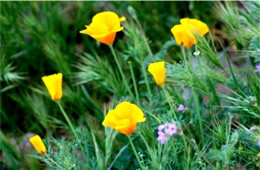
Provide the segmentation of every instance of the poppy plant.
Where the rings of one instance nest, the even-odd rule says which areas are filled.
[[[160,86],[162,86],[165,82],[166,78],[166,74],[165,63],[164,61],[158,61],[160,62],[155,62],[150,64],[148,68],[148,70],[152,75],[156,83]]]
[[[40,136],[38,135],[36,135],[34,136],[29,139],[31,144],[32,144],[35,149],[39,154],[43,154],[46,153],[46,148]]]
[[[120,133],[127,135],[129,135],[133,133],[135,129],[137,124],[140,122],[144,122],[146,119],[141,109],[137,106],[136,105],[126,101],[124,101],[117,105],[115,109],[109,111],[104,120],[102,123],[103,126],[107,126],[112,128],[116,130]]]
[[[209,30],[208,25],[201,21],[196,19],[184,18],[180,20],[180,22],[181,24],[176,25],[171,28],[171,31],[178,45],[182,45],[186,47],[191,47],[198,41],[195,35],[197,34],[201,36],[204,36],[207,32],[208,34]]]
[[[113,44],[114,41],[116,36],[116,33],[123,30],[124,27],[120,26],[120,23],[126,19],[125,17],[119,17],[116,13],[109,11],[105,11],[107,12],[101,12],[95,15],[92,19],[91,25],[85,26],[87,28],[84,30],[80,31],[80,33],[89,35],[90,36],[100,42],[105,44],[109,45]]]
[[[42,79],[51,97],[53,101],[57,101],[57,100],[61,99],[62,95],[62,73],[57,73],[59,74],[54,74],[47,76],[43,76]]]

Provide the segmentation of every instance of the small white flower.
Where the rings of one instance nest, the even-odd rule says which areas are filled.
[[[200,55],[200,51],[195,51],[193,54],[196,56]]]

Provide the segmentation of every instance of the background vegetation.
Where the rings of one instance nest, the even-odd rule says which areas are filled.
[[[260,165],[260,146],[256,145],[260,138],[260,85],[259,73],[254,72],[256,66],[260,61],[259,53],[260,49],[260,3],[256,2],[234,2],[230,3],[208,2],[0,2],[0,65],[1,100],[0,104],[1,124],[0,141],[1,145],[1,169],[44,169],[48,167],[57,168],[54,164],[36,154],[27,139],[34,134],[40,134],[48,145],[48,155],[66,169],[80,169],[86,166],[90,169],[137,169],[138,164],[126,137],[108,128],[104,128],[101,124],[107,111],[123,100],[134,101],[125,89],[112,55],[108,47],[98,43],[87,35],[78,34],[91,20],[92,16],[99,12],[110,10],[127,18],[124,31],[118,33],[114,45],[125,74],[134,92],[130,71],[131,65],[136,79],[141,100],[140,105],[148,120],[139,126],[133,137],[136,148],[145,165],[155,169],[212,169],[201,155],[205,156],[216,169],[257,169]],[[187,107],[187,111],[178,114],[182,127],[186,127],[184,132],[190,141],[185,149],[181,137],[176,137],[163,146],[156,141],[158,124],[172,121],[170,110],[163,92],[157,87],[152,77],[147,73],[152,94],[150,97],[143,72],[153,60],[167,60],[167,91],[176,105],[183,104]],[[196,18],[208,24],[211,33],[197,46],[201,52],[202,73],[196,59],[193,55],[194,47],[185,51],[189,64],[184,66],[182,49],[175,42],[169,29],[184,17]],[[74,140],[59,109],[50,99],[40,77],[62,71],[64,76],[62,105],[77,128],[81,141]],[[148,150],[143,138],[149,143],[150,150]],[[154,119],[151,114],[155,115],[160,121]],[[79,144],[85,149],[79,151]],[[210,44],[211,52],[206,44]],[[146,38],[149,44],[147,49]],[[201,119],[202,130],[199,123]]]

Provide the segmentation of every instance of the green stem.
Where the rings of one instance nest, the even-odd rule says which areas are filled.
[[[205,76],[202,68],[199,57],[196,57],[198,62],[201,74],[203,80],[206,86],[206,89],[209,100],[210,102],[210,97],[209,90],[207,86],[206,79],[205,81],[206,74]]]
[[[69,118],[63,108],[60,102],[61,101],[57,101],[57,103],[61,111],[67,122],[71,129],[73,134],[76,138],[77,139],[78,139],[78,135],[77,135],[73,126]]]
[[[165,86],[162,87],[162,88],[166,97],[171,110],[174,116],[175,121],[178,121],[176,114],[174,110],[174,108],[172,104],[172,100],[171,102],[170,97],[165,88]],[[186,152],[185,153],[188,151],[187,148],[187,144],[184,138],[182,137],[183,142],[184,144],[184,148]]]
[[[200,57],[198,56],[196,56],[199,66],[202,78],[206,86],[206,89],[209,101],[211,101],[210,98],[210,93],[208,88],[207,85],[205,77],[207,77],[207,75],[204,75],[203,68],[200,61]],[[195,47],[196,51],[198,51],[198,48],[196,44]],[[212,111],[211,106],[210,104],[210,109],[212,113]]]
[[[141,62],[142,71],[144,75],[145,80],[148,91],[149,99],[151,104],[152,96],[151,91],[149,83],[147,76],[147,72],[146,72],[143,60]]]
[[[128,63],[130,68],[131,76],[133,80],[134,88],[136,96],[136,97],[138,104],[139,106],[140,104],[139,96],[138,92],[136,82],[135,76],[134,75],[132,65],[130,60]]]
[[[63,108],[60,102],[61,101],[57,101],[57,103],[60,109],[68,124],[73,134],[77,141],[79,141],[79,138],[70,120]],[[80,148],[83,153],[84,151],[84,149],[81,143],[80,144]],[[88,161],[87,159],[86,162]]]
[[[137,159],[138,163],[142,170],[143,169],[144,170],[145,168],[142,163],[138,155],[133,143],[131,137],[129,136],[127,136],[128,138],[134,153]]]
[[[139,26],[140,31],[145,43],[147,49],[150,55],[153,56],[153,54],[150,47],[144,32],[140,23],[138,19],[136,17],[135,20],[136,21],[138,28]],[[148,91],[150,103],[151,105],[152,95],[150,87],[147,76],[144,64],[144,60],[142,58],[141,65],[144,76],[146,84]]]
[[[164,92],[167,99],[169,105],[174,116],[176,122],[177,121],[178,121],[176,114],[173,107],[172,102],[170,99],[170,97],[166,90],[164,86],[162,88]],[[181,139],[183,139],[185,151],[187,151],[187,144],[184,138]]]
[[[152,159],[153,159],[153,155],[154,156],[151,149],[148,144],[144,137],[140,132],[139,135],[143,141],[150,155],[151,159]],[[154,160],[152,160],[152,161],[153,161]]]
[[[189,70],[189,69],[186,56],[184,47],[182,46],[181,45],[181,50],[184,58],[184,62],[187,69]]]
[[[155,121],[159,124],[161,124],[161,120],[155,116],[155,115],[148,111],[146,113],[155,119]]]
[[[202,120],[201,118],[199,105],[198,98],[193,88],[192,90],[192,96],[194,101],[195,109],[195,110],[197,114],[199,125],[200,130],[200,134],[202,142],[204,142],[204,136],[202,123],[201,119]]]
[[[109,47],[113,55],[117,65],[120,73],[121,75],[126,88],[127,88],[127,90],[131,96],[132,97],[134,98],[134,96],[130,89],[130,88],[127,83],[125,76],[123,73],[123,72],[118,59],[113,47],[113,45],[109,45]]]
[[[44,156],[51,162],[57,166],[58,168],[63,169],[64,169],[64,168],[51,158],[46,154]]]
[[[96,111],[100,113],[100,115],[103,115],[103,111],[99,108],[91,98],[87,90],[84,86],[85,85],[80,85],[81,89],[82,89],[83,93],[86,97],[88,103],[89,101],[90,105],[94,107]]]
[[[127,144],[123,147],[122,147],[115,157],[113,161],[111,163],[107,170],[111,170],[114,164],[121,155],[128,147],[129,143]]]
[[[202,125],[200,112],[199,105],[197,98],[197,97],[193,88],[194,87],[191,87],[192,91],[192,95],[195,103],[195,109],[199,120],[199,124],[201,136],[202,141],[204,141],[204,137]],[[182,53],[184,57],[185,66],[188,70],[188,74],[190,74],[190,70],[191,71],[189,66],[188,65],[187,59],[186,56],[184,47],[180,48],[182,49]]]
[[[168,103],[170,107],[171,111],[173,114],[175,121],[178,121],[174,108],[172,103],[170,99],[170,97],[165,88],[165,86],[162,86],[162,88]]]
[[[198,149],[196,145],[194,145],[192,141],[187,137],[184,135],[182,135],[190,144],[196,151],[199,155],[199,156],[205,160],[208,164],[210,166],[214,169],[215,169],[215,168],[207,158],[202,154],[201,153],[199,149]]]
[[[153,56],[153,54],[150,47],[144,32],[140,23],[138,19],[136,17],[135,20],[137,24],[138,28],[139,26],[140,31],[145,43],[147,49],[149,53],[149,54]]]
[[[244,97],[245,96],[246,96],[242,91],[239,86],[238,82],[234,73],[230,59],[227,53],[222,44],[221,42],[220,44],[222,48],[226,59],[230,70],[231,76],[233,80],[236,87],[237,92]]]

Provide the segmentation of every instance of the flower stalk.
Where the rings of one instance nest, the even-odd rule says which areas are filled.
[[[196,151],[198,153],[200,157],[204,159],[205,162],[207,162],[207,164],[213,168],[214,170],[215,168],[207,158],[202,154],[201,153],[199,149],[198,149],[196,145],[194,145],[194,144],[187,136],[183,135],[182,135],[189,143]]]
[[[194,100],[195,109],[198,119],[199,125],[201,136],[202,141],[204,141],[203,128],[201,118],[199,105],[198,101],[197,96],[193,88],[192,89],[192,96]],[[188,70],[188,74],[190,74],[191,71],[189,66],[188,63],[186,56],[185,49],[184,47],[181,47],[181,49],[184,59],[185,66]]]
[[[132,141],[131,136],[127,136],[128,138],[134,153],[137,159],[138,163],[142,170],[146,169],[145,168],[138,155],[134,145]]]
[[[119,62],[118,58],[114,50],[113,45],[109,45],[110,51],[111,49],[112,55],[113,55],[117,65],[122,78],[125,86],[127,90],[131,96],[133,99],[134,97],[134,96],[130,89],[129,85],[128,85],[124,74],[123,73],[122,69]]]
[[[78,137],[77,133],[76,133],[74,128],[69,118],[63,108],[60,102],[61,101],[57,101],[57,103],[61,111],[69,126],[73,134],[76,138],[77,140],[78,138]]]
[[[143,59],[141,62],[142,71],[144,75],[146,85],[148,92],[150,103],[152,99],[152,95],[149,83],[147,76],[146,70],[144,64]]]
[[[165,88],[167,87],[163,86],[162,87],[163,91],[169,105],[172,113],[174,117],[175,121],[178,121],[178,119],[176,115],[174,107],[171,100],[170,101],[170,97],[166,89]]]
[[[65,168],[63,167],[51,158],[47,155],[49,154],[45,154],[44,156],[58,168],[63,169]]]
[[[132,64],[130,60],[129,62],[128,62],[131,74],[131,75],[133,82],[135,92],[137,103],[138,101],[138,105],[140,105],[139,94],[137,89],[136,80],[134,74]]]

